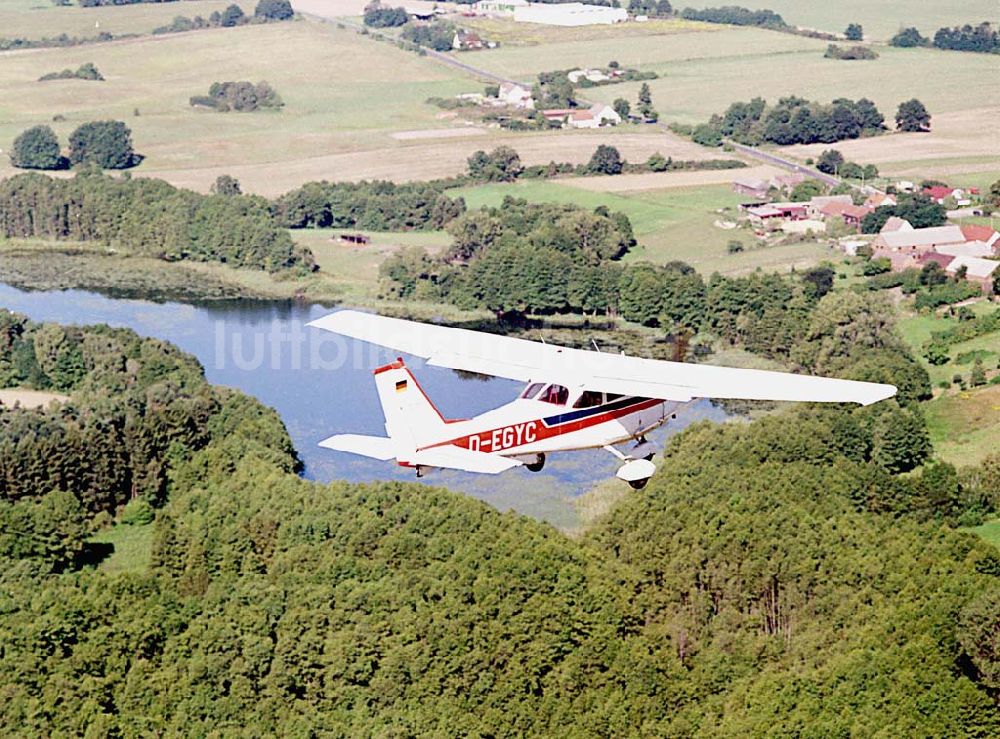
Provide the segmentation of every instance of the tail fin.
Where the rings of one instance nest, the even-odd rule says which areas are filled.
[[[445,420],[427,397],[401,359],[374,370],[376,386],[384,414],[387,434],[401,447],[413,451],[428,441],[435,440],[440,437],[446,424]]]

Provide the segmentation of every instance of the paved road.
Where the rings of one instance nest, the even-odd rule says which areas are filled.
[[[812,168],[800,165],[793,161],[784,159],[768,152],[762,151],[756,148],[736,143],[730,142],[734,149],[750,157],[794,172],[798,172],[834,187],[841,185],[841,180],[836,177],[820,172]]]

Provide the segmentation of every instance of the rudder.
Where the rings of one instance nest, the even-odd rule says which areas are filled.
[[[415,450],[428,440],[437,440],[447,423],[423,391],[401,358],[374,371],[376,386],[385,418],[385,425],[388,436],[410,450]]]

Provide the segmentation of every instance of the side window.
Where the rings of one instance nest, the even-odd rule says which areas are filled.
[[[557,405],[565,405],[568,400],[568,389],[562,386],[553,384],[547,387],[537,399],[542,401]]]
[[[543,387],[543,383],[533,383],[528,385],[522,393],[520,397],[523,399],[531,399],[535,397],[541,389]]]
[[[597,391],[585,390],[574,404],[573,408],[586,408],[601,405],[603,401],[602,393]]]

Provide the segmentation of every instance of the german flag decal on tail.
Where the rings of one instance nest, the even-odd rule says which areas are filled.
[[[395,385],[395,390],[398,392],[402,392],[406,390],[408,385],[408,381],[404,379],[396,382]]]

